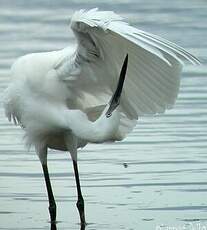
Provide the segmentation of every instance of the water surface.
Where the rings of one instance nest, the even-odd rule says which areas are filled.
[[[182,227],[199,229],[199,225],[207,228],[207,128],[207,28],[207,5],[205,0],[156,0],[139,1],[131,0],[103,1],[63,0],[59,1],[21,0],[0,0],[0,88],[1,92],[7,85],[9,81],[9,67],[18,56],[33,52],[56,50],[74,43],[74,37],[69,28],[69,19],[74,11],[83,8],[99,7],[104,10],[114,10],[127,19],[130,23],[139,28],[157,34],[177,43],[199,57],[204,65],[199,67],[189,66],[185,67],[182,76],[180,93],[174,109],[169,111],[164,115],[142,118],[133,132],[122,142],[113,144],[95,145],[90,144],[80,152],[79,157],[80,175],[86,204],[86,217],[89,223],[87,230],[117,230],[121,229],[130,230],[167,229],[167,227]],[[2,107],[0,110],[0,229],[11,230],[49,229],[46,192],[40,164],[33,150],[28,153],[24,147],[22,130],[7,122],[4,116]],[[76,200],[76,192],[71,161],[68,153],[50,151],[49,158],[49,167],[58,208],[58,229],[79,229],[79,217],[75,206]]]

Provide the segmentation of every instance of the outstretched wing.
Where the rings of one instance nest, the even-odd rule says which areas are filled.
[[[120,69],[127,53],[129,57],[128,69],[121,101],[120,108],[127,118],[132,120],[137,118],[142,115],[149,114],[161,113],[173,106],[178,93],[180,79],[179,78],[183,63],[187,61],[193,64],[199,64],[198,59],[180,47],[168,41],[130,26],[122,20],[122,18],[113,12],[109,11],[98,11],[98,9],[93,9],[88,11],[80,10],[73,15],[71,22],[71,27],[75,34],[78,41],[77,49],[72,56],[63,58],[56,66],[57,71],[60,77],[72,87],[81,105],[86,108],[106,104],[113,93],[118,80]]]

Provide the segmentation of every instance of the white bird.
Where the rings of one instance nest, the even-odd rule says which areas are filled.
[[[77,186],[78,199],[77,206],[79,211],[81,224],[85,226],[84,202],[81,192],[77,163],[77,149],[84,146],[88,143],[98,143],[123,140],[126,136],[135,126],[140,115],[162,113],[173,106],[178,93],[182,66],[186,61],[195,64],[199,64],[199,60],[182,48],[164,39],[129,26],[120,16],[111,11],[98,11],[98,9],[87,10],[81,10],[73,14],[71,21],[71,27],[77,39],[77,45],[71,49],[70,47],[57,51],[29,54],[18,59],[11,68],[12,81],[4,93],[4,103],[6,115],[9,120],[13,119],[14,123],[19,125],[24,129],[27,145],[34,146],[42,165],[48,194],[50,218],[53,224],[56,220],[56,205],[51,186],[47,165],[47,152],[48,148],[66,151],[70,152],[72,158]],[[121,67],[120,79],[117,86]],[[124,84],[125,73],[127,78]]]

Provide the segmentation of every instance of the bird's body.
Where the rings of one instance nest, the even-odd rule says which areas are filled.
[[[5,92],[5,102],[6,112],[9,119],[13,118],[14,122],[25,128],[26,132],[27,144],[40,146],[45,145],[50,148],[68,151],[63,137],[65,133],[70,134],[72,133],[71,128],[75,130],[77,126],[81,129],[73,132],[78,132],[78,147],[82,147],[88,142],[101,142],[121,139],[119,133],[114,131],[116,124],[116,117],[113,123],[108,125],[108,118],[107,122],[99,127],[98,122],[96,122],[96,127],[91,121],[96,121],[106,105],[108,101],[106,100],[105,104],[98,106],[90,106],[94,102],[89,100],[89,104],[87,107],[80,103],[76,95],[80,93],[75,85],[75,80],[71,80],[69,84],[66,85],[64,81],[60,81],[57,71],[54,68],[61,59],[67,55],[72,55],[70,47],[62,50],[42,53],[37,53],[26,55],[18,59],[11,68],[11,73],[13,77],[13,80],[9,87]],[[94,130],[89,130],[92,129],[90,125],[94,126]],[[95,132],[90,137],[91,132]],[[113,133],[110,138],[110,132]],[[106,130],[104,135],[104,127]],[[108,137],[103,137],[108,135]]]
[[[78,40],[78,46],[70,47],[57,51],[29,54],[18,59],[11,68],[12,82],[5,92],[4,101],[6,114],[9,119],[13,118],[14,122],[21,125],[25,130],[27,144],[34,145],[43,165],[47,163],[47,148],[70,151],[73,161],[77,161],[77,149],[84,146],[89,142],[101,143],[101,142],[121,140],[133,129],[139,116],[160,113],[173,106],[179,89],[179,76],[184,61],[188,61],[194,64],[200,63],[196,58],[180,47],[156,36],[136,29],[123,22],[121,17],[111,12],[94,9],[89,11],[80,11],[75,13],[71,22],[71,26]],[[122,87],[120,82],[117,87],[118,96],[115,100],[115,107],[111,108],[113,99],[108,103],[116,87],[120,70],[126,54],[130,55],[126,79],[120,103],[116,99],[120,98]],[[122,68],[126,72],[127,64],[127,59]],[[106,115],[109,110],[113,114]],[[48,183],[46,179],[47,188],[49,192]],[[47,178],[47,170],[44,172]],[[126,73],[121,75],[125,77]],[[79,178],[76,183],[79,184]],[[81,222],[84,222],[82,217]]]
[[[68,95],[67,89],[65,87],[63,82],[58,81],[55,75],[50,76],[50,71],[52,72],[53,67],[62,55],[62,51],[53,51],[53,52],[29,54],[18,59],[12,67],[11,71],[14,78],[12,83],[8,89],[8,98],[10,99],[7,104],[8,116],[12,116],[15,122],[16,123],[20,123],[23,127],[28,129],[28,133],[31,132],[29,138],[30,138],[29,142],[37,143],[39,140],[42,144],[43,140],[56,149],[66,149],[61,136],[63,129],[69,129],[67,122],[64,118],[66,110],[72,108],[68,99],[72,95]],[[75,100],[71,100],[74,104],[75,104]],[[50,139],[54,141],[49,141]]]

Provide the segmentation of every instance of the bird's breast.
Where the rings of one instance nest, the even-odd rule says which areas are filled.
[[[53,134],[48,136],[46,139],[46,143],[47,147],[51,148],[52,149],[64,151],[68,151],[65,141],[64,135],[66,134],[64,133],[56,133],[58,134]],[[79,139],[78,140],[78,144],[77,148],[81,148],[85,146],[87,143],[86,141]],[[66,135],[69,136],[70,138],[70,135]],[[72,136],[71,137],[72,139]]]
[[[62,133],[57,134],[49,135],[46,140],[46,144],[49,148],[63,151],[67,151],[67,149],[64,138],[64,134]]]

